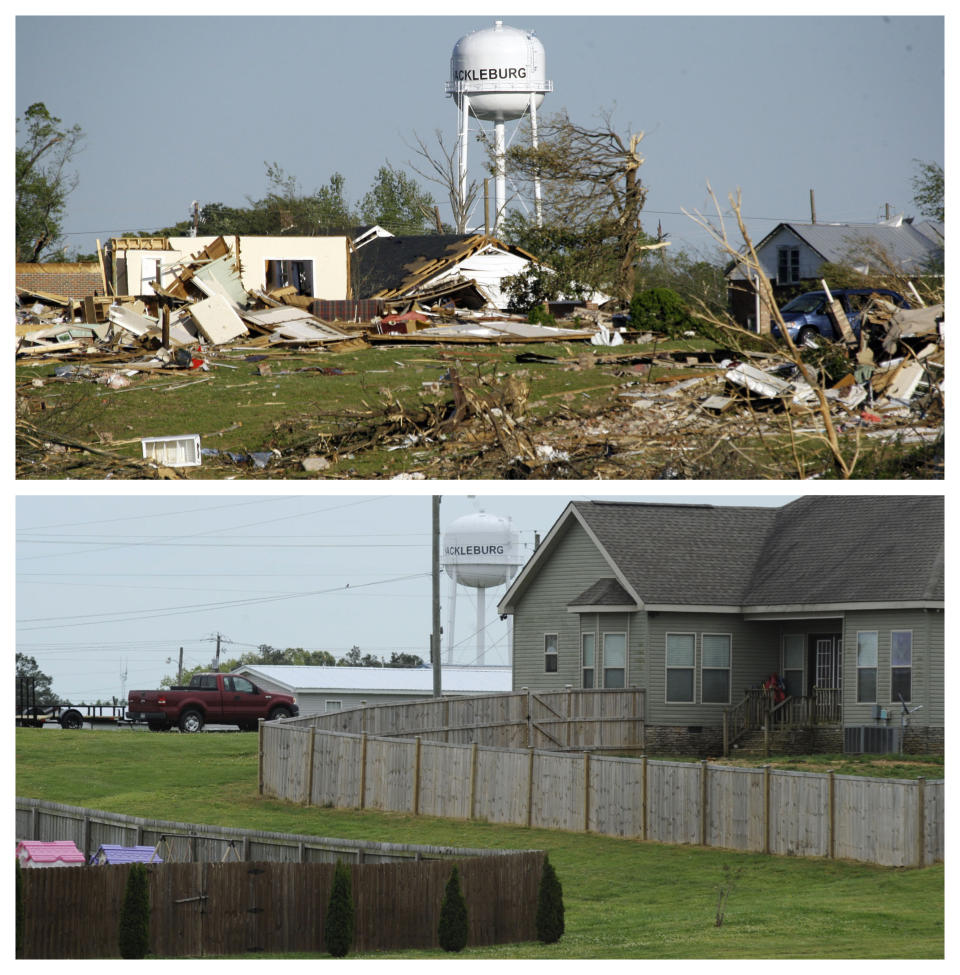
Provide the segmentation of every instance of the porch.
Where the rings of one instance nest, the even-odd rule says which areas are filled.
[[[750,688],[738,704],[725,708],[723,712],[723,756],[727,757],[732,746],[744,740],[747,736],[761,733],[763,753],[768,755],[770,737],[780,732],[840,725],[842,721],[842,696],[840,688],[814,686],[807,696],[787,695],[777,702],[776,689],[766,687]]]

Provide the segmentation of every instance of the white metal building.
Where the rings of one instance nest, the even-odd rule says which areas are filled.
[[[404,702],[433,697],[433,672],[431,667],[418,668],[268,665],[244,665],[234,672],[245,675],[264,690],[294,695],[302,716],[327,713],[357,706]],[[510,667],[442,666],[441,687],[443,696],[461,696],[508,692],[512,689],[512,671]]]

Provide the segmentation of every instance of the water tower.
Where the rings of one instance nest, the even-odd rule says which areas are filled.
[[[455,45],[451,59],[450,80],[445,86],[447,95],[453,97],[459,112],[458,142],[459,160],[459,195],[462,206],[466,201],[469,123],[471,114],[479,122],[494,122],[495,190],[495,232],[499,231],[505,209],[506,195],[505,160],[505,122],[518,120],[529,113],[533,146],[537,147],[537,111],[546,92],[552,91],[552,82],[546,80],[544,47],[532,32],[507,26],[496,20],[494,27],[475,31],[462,37]],[[535,206],[538,226],[540,222],[540,184],[535,180]]]
[[[479,511],[454,520],[444,534],[442,548],[444,570],[453,581],[448,631],[447,664],[453,663],[454,628],[457,588],[461,586],[476,590],[477,598],[476,628],[477,638],[476,663],[482,666],[485,662],[485,594],[487,589],[506,584],[514,575],[522,561],[520,552],[517,532],[513,530],[510,519]]]

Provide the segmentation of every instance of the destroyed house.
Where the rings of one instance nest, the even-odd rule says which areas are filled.
[[[508,300],[503,290],[504,279],[519,274],[536,259],[522,249],[485,235],[436,234],[415,236],[392,236],[378,235],[366,238],[353,256],[354,289],[358,297],[397,300],[408,298],[438,303],[451,302],[462,308],[505,308]]]
[[[268,290],[291,287],[301,296],[339,301],[353,296],[349,292],[350,239],[342,236],[283,237],[279,236],[240,236],[224,238],[240,266],[241,284],[247,290]],[[155,294],[154,286],[158,279],[162,290],[174,282],[179,265],[218,240],[218,237],[130,237],[110,239],[105,251],[106,273],[116,295],[150,296]]]
[[[778,508],[610,502],[571,502],[506,593],[498,608],[513,617],[513,686],[540,690],[635,687],[641,689],[648,750],[712,755],[737,747],[756,747],[765,734],[771,747],[789,751],[942,750],[944,719],[943,497],[825,497],[805,497]]]
[[[929,272],[931,266],[944,258],[944,223],[930,220],[918,222],[899,218],[880,224],[780,223],[755,246],[757,257],[779,304],[803,290],[821,289],[822,266],[826,263],[851,266],[865,274],[883,272],[888,262],[905,274],[918,276]],[[770,312],[760,301],[749,270],[736,260],[726,270],[731,311],[737,323],[765,334],[769,332]]]

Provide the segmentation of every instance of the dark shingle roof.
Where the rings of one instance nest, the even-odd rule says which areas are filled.
[[[636,605],[635,600],[622,586],[615,578],[604,578],[599,580],[570,602],[567,606],[632,606]]]
[[[861,496],[805,497],[779,508],[611,502],[574,502],[574,508],[640,598],[647,604],[741,606],[943,599],[943,497]]]

